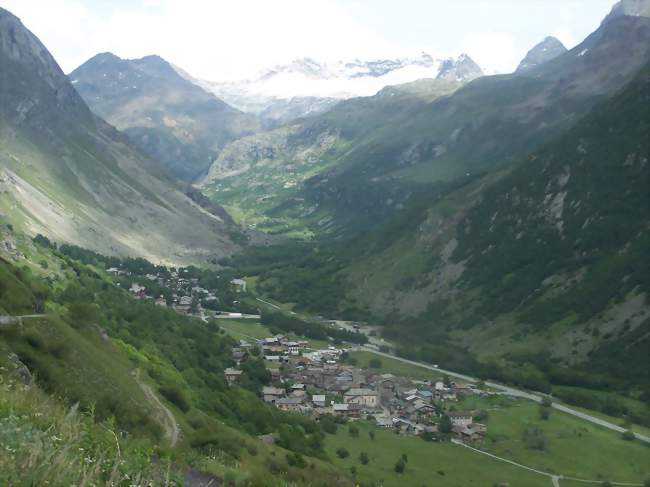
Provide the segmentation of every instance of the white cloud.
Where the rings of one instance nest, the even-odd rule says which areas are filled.
[[[553,32],[569,47],[593,29],[615,0],[559,0],[552,2],[555,8],[546,8],[547,3],[506,0],[466,0],[451,2],[423,0],[407,0],[397,4],[390,0],[0,0],[0,5],[16,13],[32,31],[38,35],[67,72],[99,52],[111,51],[122,57],[131,58],[157,53],[198,77],[219,80],[251,75],[263,68],[302,56],[309,56],[325,61],[355,58],[394,57],[426,50],[437,57],[466,52],[489,73],[511,71],[534,43]],[[441,46],[441,51],[429,51],[430,46]]]
[[[472,32],[467,34],[462,41],[463,51],[469,54],[484,70],[487,74],[512,72],[522,57],[520,49],[517,49],[514,37],[511,33],[499,31],[488,31],[484,32]]]
[[[82,0],[0,0],[5,7],[23,18],[24,22],[53,52],[66,71],[70,71],[97,52],[110,51],[121,57],[133,58],[151,54],[158,54],[182,67],[195,76],[212,79],[253,74],[264,67],[302,56],[311,56],[328,61],[342,58],[391,55],[396,51],[380,37],[361,24],[335,0],[249,0],[227,1],[183,0],[143,0],[117,5],[106,12],[88,9]]]

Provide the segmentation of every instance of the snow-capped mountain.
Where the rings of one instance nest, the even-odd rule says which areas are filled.
[[[294,117],[320,113],[329,109],[339,100],[360,96],[372,96],[386,86],[405,83],[424,78],[437,78],[452,79],[463,82],[469,81],[483,74],[479,66],[467,55],[463,54],[457,58],[437,59],[423,52],[419,57],[364,61],[358,59],[333,63],[320,62],[311,58],[302,58],[264,71],[252,79],[225,82],[217,81],[191,80],[241,111],[263,114],[273,119],[275,113],[290,114]],[[278,112],[274,107],[283,107]],[[180,72],[184,77],[188,74]]]

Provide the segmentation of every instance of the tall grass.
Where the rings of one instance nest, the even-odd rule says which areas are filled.
[[[34,385],[23,385],[0,375],[0,485],[22,486],[69,485],[83,486],[100,485],[120,486],[177,485],[170,477],[169,468],[159,461],[152,465],[152,448],[146,443],[135,444],[121,434],[110,420],[102,423],[95,423],[93,411],[83,413],[75,406],[67,410],[62,403],[44,393]]]

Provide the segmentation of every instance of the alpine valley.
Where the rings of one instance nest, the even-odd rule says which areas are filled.
[[[329,61],[304,56],[240,80],[203,80],[154,53],[139,59],[124,59],[110,52],[96,54],[66,76],[46,46],[14,14],[0,7],[0,485],[222,486],[505,486],[650,485],[650,0],[621,0],[586,39],[569,49],[551,35],[531,47],[512,73],[486,76],[469,52],[456,57],[430,56]]]

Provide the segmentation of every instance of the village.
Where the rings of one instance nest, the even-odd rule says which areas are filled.
[[[351,349],[341,345],[312,350],[309,341],[280,335],[257,339],[241,340],[232,351],[233,367],[225,368],[224,375],[228,384],[236,386],[244,373],[239,366],[254,355],[262,355],[271,376],[271,383],[263,387],[260,393],[264,401],[283,411],[305,414],[316,419],[324,415],[330,415],[340,421],[373,420],[378,427],[395,429],[399,434],[436,436],[440,433],[453,435],[456,439],[469,442],[483,439],[487,428],[477,420],[480,412],[459,410],[458,403],[464,397],[475,394],[486,395],[473,384],[464,383],[441,375],[437,380],[426,381],[360,368],[347,361]],[[167,273],[149,273],[142,276],[150,285],[133,282],[128,290],[135,299],[153,299],[157,305],[169,307],[181,314],[192,314],[203,318],[208,311],[216,317],[232,318],[253,317],[239,312],[216,311],[221,303],[216,290],[200,287],[198,278],[184,276],[174,269]],[[236,296],[247,291],[246,280],[236,278],[225,281],[231,303],[237,305]],[[364,329],[341,322],[333,322],[338,327],[348,327],[352,331],[363,333],[371,337],[369,348],[376,348],[380,341],[372,338],[372,329]],[[125,271],[111,267],[107,272],[116,276],[125,276]],[[153,296],[152,291],[164,289],[166,295]]]
[[[483,438],[487,428],[476,420],[480,417],[480,412],[458,410],[457,403],[465,396],[476,394],[488,394],[474,386],[441,376],[438,380],[426,381],[385,373],[381,374],[345,363],[349,355],[349,350],[332,346],[317,350],[308,349],[308,341],[296,341],[282,335],[259,339],[256,343],[242,340],[232,351],[235,367],[227,368],[224,373],[227,382],[234,386],[241,378],[243,373],[239,366],[249,358],[255,346],[262,353],[272,377],[271,385],[264,386],[261,392],[264,401],[282,410],[308,415],[317,420],[324,415],[330,415],[341,421],[372,420],[378,427],[395,429],[398,433],[408,435],[427,435],[433,439],[440,433],[452,435],[459,440],[470,442]]]
[[[232,308],[238,306],[237,294],[246,291],[246,281],[238,278],[224,280],[218,290],[215,286],[210,288],[202,287],[199,283],[200,279],[196,277],[185,276],[183,270],[170,270],[165,272],[147,273],[141,276],[116,267],[106,269],[107,273],[119,278],[130,278],[129,292],[133,298],[140,300],[152,300],[158,305],[171,308],[180,314],[187,315],[191,314],[202,317],[207,310],[231,318],[239,318],[243,314],[236,311],[219,311],[219,307]]]

